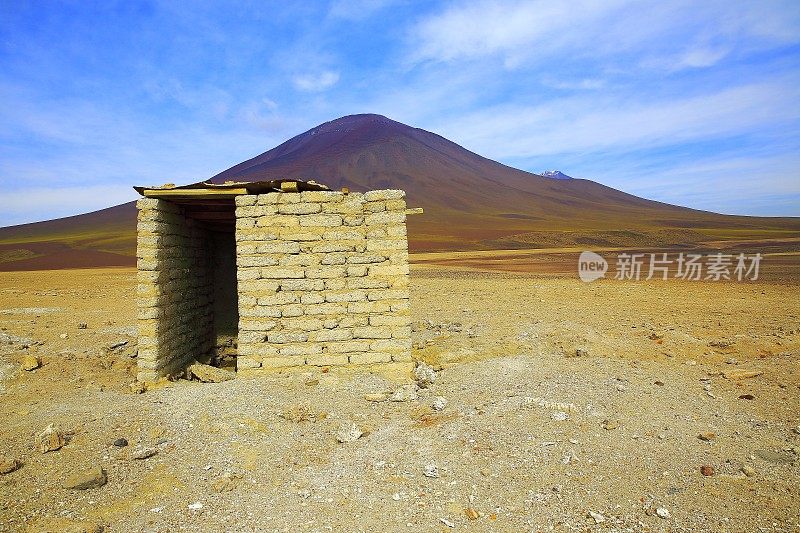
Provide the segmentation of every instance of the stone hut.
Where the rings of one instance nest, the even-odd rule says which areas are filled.
[[[180,373],[195,360],[212,362],[222,350],[235,351],[235,370],[248,374],[304,365],[390,365],[412,368],[410,349],[409,276],[405,193],[401,190],[375,190],[364,193],[333,191],[312,181],[276,180],[263,182],[214,184],[202,183],[181,187],[135,188],[144,197],[138,201],[137,250],[138,281],[137,298],[139,336],[138,379],[145,382]]]

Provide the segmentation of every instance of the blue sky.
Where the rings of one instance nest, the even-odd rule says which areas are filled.
[[[135,198],[131,185],[192,182],[207,178],[320,123],[346,114],[373,112],[440,134],[480,154],[532,172],[555,168],[648,198],[726,213],[800,216],[800,2],[674,1],[647,2],[605,1],[412,2],[377,0],[318,2],[1,2],[0,16],[0,226],[65,216],[99,209]]]

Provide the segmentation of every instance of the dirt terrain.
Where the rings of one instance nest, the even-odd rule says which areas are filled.
[[[430,261],[412,267],[415,357],[436,369],[435,383],[420,389],[407,376],[318,368],[213,384],[180,380],[138,395],[131,387],[136,359],[135,273],[131,268],[0,273],[0,456],[22,466],[0,477],[0,531],[314,531],[798,531],[800,522],[800,293],[796,277],[774,276],[758,282],[600,281],[585,285],[573,274],[554,275],[552,271],[505,272],[486,256],[449,267]],[[70,476],[95,466],[104,469],[107,483],[84,491],[62,488]],[[41,453],[36,436],[51,423],[63,433],[67,442],[59,450]],[[39,356],[42,367],[28,372],[20,369],[26,355]],[[383,399],[399,388],[396,401]],[[124,437],[127,447],[112,444]]]

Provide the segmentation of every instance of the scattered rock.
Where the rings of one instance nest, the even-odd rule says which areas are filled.
[[[420,388],[426,388],[433,384],[436,380],[436,373],[434,369],[428,365],[422,362],[419,362],[414,371],[414,378]]]
[[[446,398],[438,396],[434,398],[431,406],[434,411],[440,411],[444,410],[448,403]]]
[[[741,472],[746,476],[748,477],[752,477],[756,475],[756,473],[755,469],[751,466],[747,464],[743,464],[741,468]]]
[[[711,347],[719,348],[723,349],[728,348],[734,345],[736,343],[733,341],[723,340],[720,340],[716,341],[712,341],[708,343],[708,346]]]
[[[732,369],[734,370],[725,371],[722,373],[725,378],[729,380],[736,381],[756,377],[762,375],[763,371],[750,370],[738,369]]]
[[[8,474],[17,470],[22,466],[22,463],[18,460],[14,458],[7,458],[3,456],[0,456],[0,475]]]
[[[794,463],[795,459],[794,455],[786,452],[782,452],[764,449],[759,449],[754,452],[754,455],[768,462],[775,464],[790,464]]]
[[[382,402],[388,399],[390,393],[386,392],[380,392],[378,393],[368,393],[364,395],[364,400],[372,402]]]
[[[392,402],[404,402],[415,401],[418,399],[418,395],[417,390],[415,385],[404,385],[396,390],[389,396],[388,400]]]
[[[709,465],[703,465],[700,467],[700,471],[703,476],[713,476],[715,472],[715,471],[713,467]]]
[[[707,442],[713,440],[716,436],[717,435],[713,432],[703,432],[698,435],[698,438],[703,441]]]
[[[83,322],[78,324],[78,329],[87,329],[88,325],[88,324]]]
[[[589,354],[587,349],[581,348],[577,348],[574,353],[574,357],[588,357]]]
[[[154,448],[140,448],[131,452],[130,459],[135,460],[144,460],[149,458],[157,454],[158,450]]]
[[[625,386],[622,384],[617,384],[616,386],[616,390],[619,392],[624,392],[627,390]]]
[[[112,351],[125,346],[127,345],[129,341],[125,340],[121,341],[119,341],[108,345],[107,348],[108,351]]]
[[[63,333],[59,335],[60,339],[68,339],[68,334],[64,333]]]
[[[552,413],[551,414],[551,419],[557,421],[566,421],[569,417],[569,416],[566,412],[560,411],[556,411]]]
[[[668,519],[671,517],[670,513],[666,508],[662,507],[658,507],[656,510],[656,515],[661,518],[664,519]]]
[[[189,504],[188,507],[189,510],[196,511],[200,510],[203,508],[203,504],[200,502],[194,502],[196,503]]]
[[[241,479],[241,475],[228,471],[227,471],[212,482],[211,486],[214,491],[218,493],[229,492],[234,490],[239,479]]]
[[[665,385],[664,382],[658,380],[654,382],[654,385],[659,386],[663,386]]]
[[[215,367],[197,362],[188,367],[188,372],[194,377],[200,381],[206,383],[217,383],[233,379],[236,377],[235,373],[224,369]]]
[[[433,464],[429,464],[425,466],[423,473],[425,477],[434,478],[439,478],[440,476],[437,465]]]
[[[292,404],[285,410],[278,415],[288,421],[297,423],[309,421],[316,422],[317,416],[310,406],[307,404]]]
[[[147,391],[146,385],[145,383],[136,381],[130,384],[130,389],[132,393],[137,394],[142,394]]]
[[[86,470],[77,472],[70,475],[65,479],[62,485],[64,489],[77,490],[83,490],[101,487],[107,483],[107,476],[105,471],[99,465]]]
[[[65,445],[65,440],[61,431],[52,424],[49,424],[41,433],[37,435],[37,445],[41,452],[44,453],[57,450],[61,448]]]
[[[129,443],[128,443],[127,439],[123,438],[118,438],[111,444],[116,447],[123,447],[128,446]]]
[[[452,522],[444,518],[441,518],[439,519],[441,523],[450,528],[455,528],[455,524]]]
[[[617,429],[620,425],[621,424],[617,421],[609,420],[607,419],[602,422],[601,426],[603,429],[610,430]]]
[[[754,400],[755,398],[755,396],[751,394],[743,394],[738,397],[739,399],[748,400]]]
[[[344,422],[336,432],[336,440],[340,443],[346,443],[355,441],[363,436],[363,431],[353,422]]]
[[[604,523],[606,519],[602,514],[593,511],[589,511],[588,516],[594,520],[596,524]]]
[[[473,508],[469,507],[464,510],[465,512],[466,517],[470,520],[477,520],[480,516],[478,512]]]
[[[41,360],[36,356],[28,354],[23,357],[21,363],[21,368],[26,371],[31,371],[36,369],[41,366]]]

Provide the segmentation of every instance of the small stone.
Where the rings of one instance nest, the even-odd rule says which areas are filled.
[[[700,471],[703,476],[713,476],[715,472],[715,471],[713,467],[709,465],[703,465],[700,467]]]
[[[21,362],[21,368],[26,371],[31,371],[36,369],[40,367],[41,363],[40,359],[36,356],[28,354],[24,356]]]
[[[0,475],[8,474],[17,470],[22,466],[22,463],[18,460],[14,458],[7,458],[3,456],[0,456]]]
[[[756,475],[756,470],[751,466],[747,464],[745,464],[741,467],[741,471],[745,476],[750,477],[752,477]]]
[[[557,421],[566,421],[569,417],[567,413],[563,411],[556,411],[552,413],[551,414],[551,419]]]
[[[455,523],[451,522],[451,521],[444,518],[441,518],[439,519],[441,523],[450,528],[455,528]]]
[[[107,483],[107,476],[105,471],[99,465],[86,470],[77,472],[70,475],[65,479],[62,485],[64,489],[77,490],[83,490],[101,487]]]
[[[733,381],[745,379],[748,379],[762,375],[763,371],[748,370],[742,369],[734,369],[732,370],[723,372],[723,376],[727,379]]]
[[[448,403],[447,399],[437,395],[434,399],[431,406],[434,411],[440,411],[444,410]]]
[[[144,460],[149,458],[157,454],[159,452],[154,448],[140,448],[133,451],[130,455],[130,459],[135,460]]]
[[[355,441],[363,436],[363,432],[354,422],[344,422],[337,431],[336,436],[336,440],[340,443],[346,443]]]
[[[423,473],[425,477],[434,478],[439,478],[440,476],[437,465],[433,464],[429,464],[425,466]]]
[[[609,430],[613,430],[618,428],[620,424],[619,423],[619,422],[606,419],[602,422],[601,427],[604,429]]]
[[[211,485],[213,490],[218,493],[229,492],[233,491],[237,485],[237,481],[241,478],[241,475],[227,471],[222,474],[222,475],[213,481]]]
[[[437,377],[435,370],[427,364],[420,362],[416,367],[414,371],[414,378],[420,388],[427,388],[435,382]]]
[[[146,392],[147,388],[145,383],[136,381],[130,384],[130,389],[133,394],[142,394]]]
[[[793,429],[793,430],[796,434],[800,435],[800,424]]]
[[[196,503],[189,504],[188,507],[189,510],[196,511],[200,510],[203,508],[203,504],[200,502],[194,502]]]
[[[382,402],[386,400],[389,396],[389,392],[380,392],[378,393],[368,393],[364,395],[364,400],[371,402]]]
[[[621,384],[617,384],[616,386],[616,390],[619,392],[624,392],[627,390],[625,386]]]
[[[57,450],[61,448],[65,445],[65,440],[63,435],[59,429],[52,424],[49,424],[41,433],[37,435],[37,441],[38,447],[42,453],[45,453]]]
[[[388,400],[392,402],[403,402],[416,401],[418,398],[418,394],[415,385],[404,385],[396,390],[389,396]]]
[[[755,451],[756,456],[768,462],[775,464],[794,464],[795,458],[792,454],[784,452],[777,452],[772,450],[760,449]]]
[[[715,439],[716,435],[714,432],[703,432],[698,435],[698,439],[702,440],[703,441],[708,442],[714,439]]]
[[[224,369],[215,367],[208,365],[196,362],[187,368],[189,373],[200,381],[206,383],[217,383],[233,379],[237,376],[235,373]]]
[[[83,322],[78,324],[78,329],[87,329],[88,325],[88,324]]]
[[[64,333],[63,333],[59,335],[60,339],[68,339],[68,334]]]
[[[665,385],[664,382],[658,380],[654,382],[654,385],[659,386],[663,386]]]
[[[658,507],[656,510],[656,515],[661,518],[664,519],[668,519],[671,517],[670,513],[666,508],[662,507]]]
[[[605,522],[606,518],[601,514],[593,511],[589,511],[588,513],[589,517],[593,519],[597,525],[598,524]]]
[[[115,440],[114,439],[113,446],[118,447],[124,447],[129,445],[128,441],[124,438],[119,438]]]
[[[473,508],[469,507],[465,509],[465,514],[469,521],[470,520],[477,520],[480,516],[478,512]]]

